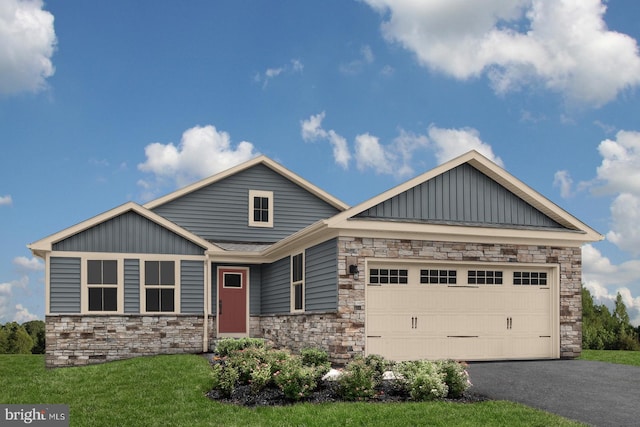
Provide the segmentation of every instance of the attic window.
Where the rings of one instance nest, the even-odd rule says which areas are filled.
[[[249,226],[256,227],[273,227],[273,214],[274,210],[273,199],[273,192],[267,191],[249,190],[249,216],[248,220]]]

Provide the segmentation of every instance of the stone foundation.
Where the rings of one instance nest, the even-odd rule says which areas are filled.
[[[184,315],[151,316],[133,315],[46,315],[46,364],[47,368],[93,364],[145,355],[191,353],[201,353],[203,348],[203,316]]]

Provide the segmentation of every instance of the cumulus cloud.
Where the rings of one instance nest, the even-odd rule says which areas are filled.
[[[351,155],[348,146],[347,140],[333,130],[326,130],[322,128],[322,122],[326,116],[324,111],[318,114],[310,116],[309,119],[303,120],[301,122],[301,133],[303,140],[307,142],[311,141],[315,141],[319,139],[324,139],[328,140],[332,147],[334,160],[338,165],[347,170]]]
[[[632,323],[636,326],[640,325],[640,297],[633,297],[631,288],[637,288],[640,283],[640,260],[631,260],[615,265],[590,243],[582,247],[583,269],[583,283],[590,291],[598,303],[613,307],[617,294],[620,293],[626,306]]]
[[[400,130],[400,134],[389,144],[382,144],[377,136],[366,133],[357,135],[355,139],[355,155],[357,168],[362,171],[369,169],[373,170],[376,174],[386,174],[401,178],[411,175],[414,171],[411,165],[413,158],[413,154],[416,150],[428,147],[428,138],[424,135],[420,135]]]
[[[147,192],[152,191],[155,186],[159,185],[167,180],[174,181],[177,186],[181,186],[224,170],[250,159],[258,155],[252,143],[243,141],[233,147],[228,132],[219,131],[212,125],[196,126],[187,130],[183,134],[180,142],[177,146],[172,143],[163,144],[159,142],[151,143],[145,147],[146,161],[137,165],[138,169],[143,172],[152,173],[156,179],[156,183],[151,183],[146,180],[141,180],[137,183]]]
[[[572,196],[572,189],[573,181],[570,174],[567,170],[560,170],[555,173],[554,176],[553,186],[560,189],[560,193],[562,198],[568,198]]]
[[[13,317],[13,321],[21,324],[22,323],[38,319],[40,317],[37,315],[32,313],[25,307],[21,304],[16,304],[14,308],[15,310]]]
[[[7,195],[5,196],[0,196],[0,206],[8,206],[12,205],[13,201],[11,195]]]
[[[13,94],[24,91],[36,92],[46,87],[46,79],[54,74],[54,67],[51,60],[56,46],[56,37],[54,29],[54,17],[50,12],[43,10],[43,2],[39,0],[4,0],[0,5],[0,94]]]
[[[384,15],[382,31],[387,40],[398,43],[415,54],[421,65],[458,79],[466,79],[486,75],[498,94],[520,89],[524,86],[542,84],[550,90],[565,95],[569,100],[597,107],[611,101],[622,91],[640,85],[640,59],[636,40],[627,35],[609,30],[604,20],[606,7],[601,0],[486,0],[481,7],[473,7],[468,0],[451,0],[409,1],[403,0],[363,0]]]
[[[293,74],[302,73],[304,69],[303,63],[298,59],[292,59],[289,63],[281,66],[280,67],[268,68],[262,73],[256,73],[254,76],[254,81],[258,83],[262,83],[263,88],[266,88],[270,81],[281,75],[286,74]]]
[[[18,279],[7,282],[0,283],[0,323],[4,323],[8,321],[14,321],[16,313],[16,304],[15,299],[16,295],[16,291],[25,290],[29,283],[29,278],[27,275],[23,275]]]
[[[502,167],[505,167],[502,159],[494,154],[491,146],[480,139],[478,130],[472,128],[452,129],[439,128],[433,125],[428,128],[428,135],[435,151],[436,157],[439,163],[443,163],[467,152],[471,150],[475,150]]]
[[[19,271],[23,272],[44,271],[44,264],[40,259],[33,257],[29,258],[22,256],[13,258],[13,264],[18,267]]]

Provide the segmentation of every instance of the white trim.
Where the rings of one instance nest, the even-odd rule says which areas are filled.
[[[84,253],[80,258],[80,296],[81,301],[80,314],[87,315],[120,314],[124,314],[124,260],[126,257],[121,254],[111,253]],[[101,261],[110,260],[115,260],[117,263],[117,311],[90,311],[88,308],[88,291],[89,287],[88,280],[88,261],[97,260]],[[104,287],[100,285],[93,285],[90,287]],[[109,285],[105,287],[113,287]]]
[[[248,225],[252,227],[273,228],[274,220],[274,214],[275,210],[274,205],[274,191],[249,190],[248,195]],[[268,201],[268,221],[257,221],[254,219],[255,203],[255,197],[262,198],[266,198]]]
[[[50,269],[51,264],[50,263],[51,254],[52,253],[48,252],[44,254],[45,266],[45,316],[52,314],[50,309],[51,299],[51,290],[50,283],[51,279],[50,275],[51,267]]]
[[[301,313],[305,312],[306,306],[305,302],[306,290],[306,264],[305,266],[306,256],[305,258],[306,249],[304,249],[300,252],[297,252],[290,255],[290,313]],[[300,281],[293,282],[293,275],[294,257],[298,256],[299,254],[302,258],[302,277]],[[302,309],[295,309],[295,291],[294,293],[295,286],[301,286],[302,292]]]
[[[227,337],[237,338],[248,337],[250,334],[250,267],[227,265],[216,265],[216,296],[218,300],[215,304],[216,328],[216,335],[218,338]],[[221,270],[241,270],[245,272],[245,292],[246,296],[245,305],[246,309],[245,312],[246,316],[245,323],[246,333],[221,333],[219,329],[220,326],[218,310],[219,305],[218,302],[220,298],[220,281],[219,279]]]

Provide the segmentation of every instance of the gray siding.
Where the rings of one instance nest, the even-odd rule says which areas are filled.
[[[81,309],[81,262],[80,258],[51,257],[49,266],[50,270],[50,313],[80,313]]]
[[[224,264],[224,266],[249,267],[249,307],[251,315],[259,315],[261,312],[260,308],[261,304],[261,265],[237,265]],[[212,312],[214,314],[216,313],[217,295],[217,268],[219,264],[212,264],[212,268],[211,272],[212,276],[211,302]]]
[[[307,249],[305,255],[305,311],[328,311],[337,310],[338,306],[338,298],[337,243],[336,238]]]
[[[204,249],[176,234],[134,212],[129,211],[54,244],[52,250],[61,251],[136,253],[203,255]]]
[[[290,257],[286,257],[271,264],[263,266],[262,271],[261,304],[261,314],[267,314],[286,313],[290,312]]]
[[[180,266],[181,266],[180,299],[180,313],[193,313],[198,314],[203,313],[204,307],[204,266],[203,261],[190,261],[182,260]]]
[[[140,261],[137,259],[124,259],[124,313],[140,313]]]
[[[360,217],[407,220],[412,221],[433,221],[480,224],[562,228],[559,224],[470,165],[463,164],[385,201],[357,215]]]
[[[213,241],[268,242],[278,241],[303,228],[321,219],[328,218],[336,214],[338,210],[264,165],[259,164],[253,167],[157,207],[154,212],[205,239]],[[274,228],[248,227],[249,190],[274,191]]]

